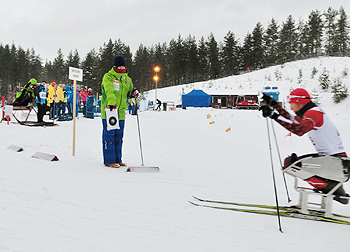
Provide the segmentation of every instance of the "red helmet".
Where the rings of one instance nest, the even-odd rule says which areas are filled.
[[[311,98],[309,94],[305,89],[301,88],[296,88],[298,89],[293,90],[288,97],[288,102],[291,103],[302,104],[306,104],[311,101]]]

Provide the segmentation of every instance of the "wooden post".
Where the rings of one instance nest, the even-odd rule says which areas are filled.
[[[75,141],[76,123],[76,113],[77,109],[76,96],[76,91],[77,81],[83,81],[83,70],[81,69],[76,68],[72,67],[69,67],[69,79],[72,80],[73,80],[73,154],[71,155],[75,156]]]
[[[75,140],[76,124],[76,108],[77,110],[76,105],[77,105],[76,102],[76,89],[77,81],[75,80],[73,80],[73,151],[72,156],[75,156]]]

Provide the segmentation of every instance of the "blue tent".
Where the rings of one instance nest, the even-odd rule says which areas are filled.
[[[208,107],[211,105],[212,97],[203,91],[201,90],[193,90],[189,93],[184,95],[182,95],[182,107]]]

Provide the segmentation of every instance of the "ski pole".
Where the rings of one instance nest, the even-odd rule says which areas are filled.
[[[269,145],[270,158],[272,173],[274,189],[276,205],[278,219],[279,229],[280,232],[283,233],[281,225],[280,214],[278,200],[276,185],[275,177],[274,172],[273,162],[272,155],[271,143],[270,136],[270,132],[269,127],[268,118],[266,118],[267,126],[268,139]]]
[[[141,166],[144,166],[143,157],[142,147],[141,140],[140,128],[139,121],[138,110],[136,107],[136,111],[137,121],[138,127],[139,141],[140,147],[141,159],[142,163]]]
[[[276,147],[279,158],[280,165],[283,170],[283,166],[282,163],[279,149],[277,140],[275,131],[274,127],[273,122],[271,123],[274,136],[275,140]],[[291,200],[290,198],[288,189],[286,181],[285,174],[282,172],[284,182],[287,196],[288,200],[288,203],[292,201]]]

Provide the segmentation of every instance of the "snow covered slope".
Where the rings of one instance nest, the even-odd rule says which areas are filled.
[[[209,94],[257,94],[262,91],[265,86],[273,87],[277,87],[280,93],[281,101],[285,101],[286,97],[292,89],[299,87],[305,88],[313,95],[319,95],[321,104],[328,104],[328,101],[332,96],[322,91],[319,85],[319,76],[326,70],[332,83],[335,79],[340,78],[344,84],[350,85],[349,75],[350,61],[350,57],[328,57],[326,58],[321,58],[296,61],[272,67],[262,69],[236,76],[232,76],[220,79],[188,84],[165,88],[161,88],[157,90],[158,94],[158,98],[162,101],[172,101],[176,104],[181,104],[181,95],[189,93],[193,89],[200,89]],[[154,100],[155,94],[153,89],[145,94],[148,100]]]
[[[304,251],[347,251],[349,247],[349,226],[286,218],[281,218],[283,233],[279,233],[277,217],[226,211],[196,207],[188,203],[192,195],[212,199],[250,203],[274,204],[274,196],[266,126],[266,119],[262,118],[258,111],[216,110],[209,108],[189,109],[164,112],[146,111],[139,114],[145,166],[155,165],[160,167],[161,173],[127,173],[125,168],[113,169],[102,166],[101,118],[89,119],[81,118],[77,119],[76,156],[72,157],[72,138],[73,128],[71,122],[57,122],[57,127],[27,127],[12,123],[0,123],[0,251],[173,251],[283,251],[287,252]],[[191,87],[209,90],[237,90],[240,84],[246,89],[261,89],[267,81],[264,77],[271,75],[271,81],[280,85],[281,96],[285,97],[291,87],[296,88],[300,69],[303,73],[303,86],[308,89],[317,89],[317,77],[311,79],[310,73],[315,65],[320,73],[322,67],[327,67],[331,78],[338,78],[350,62],[349,58],[322,58],[296,62],[214,81],[168,88],[158,90],[161,100],[170,100],[178,102],[183,88],[187,94]],[[323,98],[321,105],[338,128],[346,149],[350,151],[350,114],[348,108],[349,99],[335,106],[330,99],[331,94],[319,92]],[[132,166],[141,164],[136,116],[127,115],[123,151],[123,161]],[[286,137],[287,131],[276,124],[274,126],[282,158],[293,152],[300,154],[315,152],[307,136],[300,137],[294,136]],[[277,153],[273,150],[278,197],[281,205],[288,205]],[[52,162],[30,158],[37,151],[58,155],[60,161]],[[292,204],[298,204],[298,195],[293,188],[293,178],[286,176]],[[332,210],[336,213],[350,215],[350,206],[334,202]],[[24,147],[24,152],[15,152],[6,148],[12,144]],[[278,68],[283,80],[277,81],[274,74]],[[349,78],[344,76],[343,81],[349,87]],[[345,189],[350,192],[350,184],[345,184]],[[30,120],[35,120],[35,115],[31,115]]]

